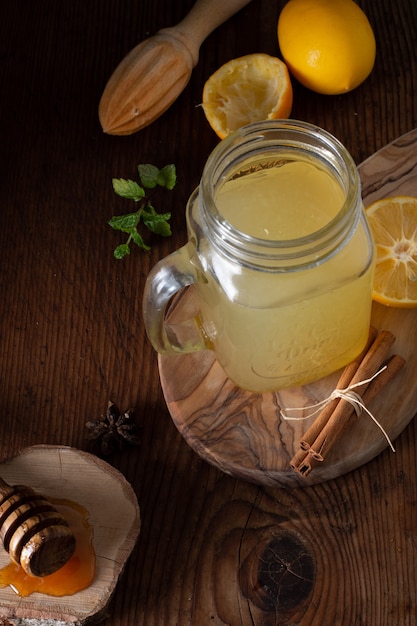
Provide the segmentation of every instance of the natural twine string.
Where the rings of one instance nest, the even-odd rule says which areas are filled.
[[[362,381],[353,384],[343,389],[336,389],[325,399],[314,404],[303,407],[289,407],[285,408],[286,414],[281,409],[280,413],[282,418],[289,421],[298,421],[308,419],[320,412],[326,406],[335,399],[339,398],[345,400],[351,404],[359,417],[363,410],[368,414],[381,431],[387,440],[391,449],[395,452],[395,449],[387,433],[383,427],[374,416],[367,408],[363,402],[361,396],[353,390],[363,385],[371,382],[381,373],[387,368],[386,364],[371,377]],[[304,411],[314,409],[306,415],[300,416],[291,416],[286,413],[291,411]]]

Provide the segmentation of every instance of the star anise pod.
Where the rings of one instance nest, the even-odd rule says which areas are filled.
[[[118,449],[121,450],[126,443],[133,445],[139,445],[140,441],[138,425],[132,420],[133,409],[121,412],[115,404],[110,400],[105,416],[101,416],[101,419],[86,422],[86,427],[89,432],[87,439],[94,440],[98,443],[101,453],[106,457]]]

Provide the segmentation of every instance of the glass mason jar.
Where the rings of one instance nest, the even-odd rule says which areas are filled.
[[[265,392],[307,383],[325,376],[352,361],[364,347],[369,333],[374,260],[373,243],[362,206],[359,176],[351,156],[340,142],[324,130],[306,123],[292,120],[251,123],[219,143],[207,160],[200,184],[190,198],[186,210],[188,237],[186,245],[161,261],[151,270],[146,283],[143,306],[145,326],[154,348],[161,353],[171,354],[211,349],[228,376],[237,386],[255,392]],[[165,321],[166,308],[173,294],[192,284],[200,312],[188,323],[189,337],[177,336]]]

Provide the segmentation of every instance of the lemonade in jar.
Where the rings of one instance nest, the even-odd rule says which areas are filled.
[[[188,244],[163,260],[151,271],[145,291],[144,306],[145,325],[155,348],[160,352],[176,353],[211,348],[228,377],[239,387],[261,393],[314,381],[342,367],[355,358],[365,346],[369,334],[374,258],[373,245],[361,202],[359,177],[352,159],[340,142],[323,130],[303,122],[289,121],[251,123],[219,144],[207,161],[199,188],[192,195],[187,206]],[[198,325],[200,340],[177,340],[165,325],[165,308],[172,294],[191,283],[196,293],[200,313],[189,323]]]

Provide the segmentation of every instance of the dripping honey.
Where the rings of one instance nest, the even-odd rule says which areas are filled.
[[[34,577],[26,574],[20,566],[12,562],[0,570],[0,588],[8,586],[19,596],[24,597],[36,592],[53,596],[63,596],[72,595],[88,587],[94,579],[95,571],[95,555],[93,547],[93,530],[88,521],[89,514],[87,510],[79,504],[66,500],[47,498],[67,521],[76,539],[76,547],[73,555],[65,565],[56,572],[46,577]]]

